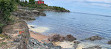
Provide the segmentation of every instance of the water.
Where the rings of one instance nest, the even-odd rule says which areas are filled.
[[[108,26],[111,26],[111,22],[109,21],[111,21],[111,17],[104,16],[98,15],[87,14],[79,13],[73,13],[75,12],[67,13],[61,13],[45,11],[45,14],[46,12],[47,16],[42,16],[35,18],[38,20],[35,20],[29,23],[31,25],[37,25],[38,28],[40,26],[49,28],[50,29],[43,33],[49,34],[52,33],[65,34],[69,34],[76,35],[78,37],[83,37],[84,36],[85,38],[86,34],[88,34],[87,37],[88,37],[88,35],[90,36],[95,35],[101,35],[107,37],[111,37],[111,27]],[[83,36],[78,36],[81,35]]]
[[[80,40],[86,38],[91,37],[89,36],[97,35],[101,36],[105,38],[107,38],[107,40],[111,40],[110,37],[111,39],[111,15],[109,14],[111,14],[110,10],[111,12],[110,2],[109,4],[103,3],[101,4],[96,2],[92,3],[94,2],[86,2],[72,1],[72,0],[61,2],[63,0],[55,0],[50,2],[50,0],[46,0],[46,3],[49,5],[54,6],[52,5],[56,6],[60,6],[65,7],[65,8],[70,10],[72,12],[68,13],[62,12],[63,13],[59,12],[55,12],[47,11],[44,12],[48,15],[46,16],[42,16],[36,17],[36,20],[29,22],[27,23],[30,25],[36,25],[34,26],[38,28],[41,29],[41,30],[38,30],[38,32],[42,30],[42,31],[43,32],[39,32],[42,33],[46,35],[55,34],[55,33],[59,34],[64,35],[70,34],[74,36]],[[103,41],[105,40],[102,41],[100,41],[102,42],[98,41],[103,44],[105,45]],[[104,6],[102,5],[105,4]],[[107,42],[106,40],[105,42]]]

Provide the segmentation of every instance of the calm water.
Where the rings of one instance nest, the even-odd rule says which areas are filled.
[[[46,34],[50,33],[48,34],[54,33],[65,34],[69,34],[76,35],[76,37],[84,37],[82,36],[86,37],[87,34],[87,37],[93,35],[100,35],[108,38],[111,37],[111,14],[110,16],[111,12],[110,13],[111,9],[110,3],[105,3],[95,2],[85,1],[67,0],[69,1],[57,0],[52,1],[48,0],[45,0],[45,4],[46,3],[51,6],[60,6],[70,10],[72,12],[68,13],[62,13],[54,12],[46,11],[44,12],[48,15],[44,17],[45,16],[41,16],[36,18],[38,20],[33,21],[28,24],[32,25],[36,25],[38,27],[40,26],[48,28],[48,29],[44,31]],[[105,4],[104,6],[102,5]]]
[[[111,37],[111,14],[110,16],[111,12],[111,8],[110,3],[108,4],[104,3],[92,2],[81,2],[77,1],[73,0],[75,1],[70,0],[66,1],[60,0],[53,0],[55,1],[46,0],[45,3],[47,3],[49,5],[54,6],[58,6],[65,7],[65,8],[70,10],[72,12],[68,13],[66,13],[62,12],[64,13],[58,12],[60,13],[56,12],[46,11],[44,12],[48,15],[46,16],[42,16],[36,17],[36,20],[29,22],[28,23],[29,25],[33,25],[37,28],[34,29],[38,31],[42,31],[41,33],[45,34],[46,35],[55,34],[55,33],[63,35],[71,34],[72,35],[79,39],[83,39],[94,35],[98,35],[104,37],[106,37],[109,41]],[[108,41],[103,42],[103,40],[100,42],[99,40],[98,44],[99,42],[102,43],[104,45],[105,45],[104,43]],[[104,6],[102,5],[105,4]],[[109,47],[111,47],[110,45]]]
[[[40,26],[49,28],[49,30],[47,30],[43,33],[45,34],[49,34],[56,33],[66,35],[67,34],[71,34],[77,37],[79,37],[79,38],[84,36],[85,37],[91,36],[94,35],[101,35],[105,37],[111,37],[111,26],[110,28],[111,24],[111,18],[109,15],[108,17],[106,16],[94,15],[90,14],[76,13],[73,12],[69,13],[64,13],[52,12],[46,11],[44,12],[48,15],[46,16],[44,16],[36,17],[36,20],[29,22],[30,25],[36,25],[37,27],[41,27]]]

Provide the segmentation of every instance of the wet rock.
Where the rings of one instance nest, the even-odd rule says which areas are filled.
[[[58,40],[61,42],[65,40],[65,37],[62,37]]]
[[[65,41],[73,41],[77,39],[71,35],[68,35],[65,37],[58,34],[54,35],[52,37],[48,39],[49,41],[53,42],[62,41],[60,42]]]
[[[88,40],[94,41],[97,40],[101,40],[102,38],[103,37],[96,36],[92,36],[92,37],[85,39]]]
[[[30,26],[32,28],[36,28],[34,26]]]
[[[60,41],[61,36],[59,34],[55,34],[57,35],[53,35],[51,38],[47,39],[52,42],[54,41],[55,42]]]
[[[96,46],[92,46],[94,47],[82,48],[83,49],[102,49],[102,47]]]
[[[38,13],[42,16],[46,16],[46,14],[42,12]]]
[[[107,44],[111,44],[111,40],[107,42],[109,43]]]
[[[67,35],[65,38],[66,41],[73,41],[77,39],[71,35]]]

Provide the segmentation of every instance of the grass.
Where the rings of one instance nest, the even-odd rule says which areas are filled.
[[[1,46],[8,44],[6,42],[2,42],[1,44],[0,42],[0,47],[3,47]]]

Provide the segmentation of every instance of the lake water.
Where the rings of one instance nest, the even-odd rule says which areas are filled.
[[[52,6],[55,5],[53,6],[58,6],[65,7],[65,8],[70,10],[72,12],[68,13],[62,12],[56,12],[46,11],[44,12],[48,15],[46,16],[42,16],[36,17],[36,20],[29,22],[28,23],[29,25],[33,25],[37,28],[35,29],[37,33],[38,32],[42,33],[46,35],[54,34],[58,34],[65,35],[70,34],[74,36],[80,40],[81,39],[82,39],[95,35],[97,35],[107,38],[109,41],[111,37],[111,14],[110,16],[111,12],[111,7],[109,6],[102,6],[98,3],[97,5],[97,3],[81,2],[71,1],[67,2],[63,1],[65,2],[59,2],[63,0],[55,0],[50,3],[49,0],[46,0],[46,2],[47,4]],[[70,4],[71,3],[73,4]]]
[[[52,33],[65,34],[69,34],[76,35],[78,37],[83,37],[84,35],[84,38],[87,34],[87,37],[92,35],[101,35],[107,37],[111,37],[111,26],[110,28],[111,24],[111,17],[104,16],[98,15],[87,14],[81,13],[73,13],[75,12],[67,13],[62,13],[47,11],[44,12],[48,15],[47,16],[43,16],[37,17],[35,18],[37,19],[29,23],[31,25],[36,25],[38,27],[44,27],[49,28],[44,32],[42,32],[42,33],[46,34],[44,33],[48,34]]]

